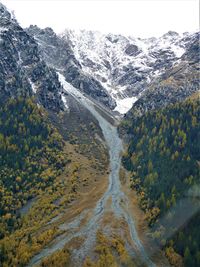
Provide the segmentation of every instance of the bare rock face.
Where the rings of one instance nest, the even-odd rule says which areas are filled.
[[[159,77],[152,82],[146,90],[141,96],[139,100],[135,103],[132,109],[127,113],[125,117],[128,118],[130,117],[134,119],[135,118],[142,115],[146,112],[154,109],[158,109],[174,103],[183,101],[194,93],[200,90],[199,86],[200,82],[200,48],[199,43],[200,37],[199,33],[194,34],[192,40],[186,49],[185,53],[182,56],[177,64],[170,68],[164,73]]]
[[[41,55],[45,61],[49,66],[52,66],[59,71],[63,73],[67,81],[75,87],[79,89],[83,92],[112,109],[115,107],[115,102],[108,93],[98,80],[91,75],[85,74],[82,69],[82,67],[78,60],[75,58],[74,53],[72,49],[70,44],[65,39],[58,36],[54,33],[52,29],[49,28],[41,29],[33,25],[26,29],[27,33],[31,35],[35,39],[38,44]],[[93,63],[89,58],[87,64],[92,66],[96,63]]]
[[[171,31],[158,38],[149,38],[147,39],[135,38],[131,36],[125,36],[113,34],[103,34],[98,32],[81,30],[79,31],[66,30],[61,36],[68,44],[82,68],[82,72],[86,75],[90,75],[100,83],[117,103],[122,100],[128,98],[135,97],[139,99],[145,91],[149,89],[154,81],[161,79],[167,73],[177,65],[185,60],[182,56],[187,54],[189,48],[194,42],[196,34],[191,34],[187,33],[180,35],[178,33]],[[193,46],[193,54],[191,52],[189,56],[193,55],[193,59],[197,57],[197,52]]]
[[[66,30],[62,35],[58,36],[49,28],[41,29],[36,26],[30,26],[26,31],[35,39],[39,47],[40,53],[47,64],[54,67],[63,73],[67,81],[77,88],[93,98],[107,106],[111,109],[115,109],[117,104],[124,99],[137,97],[139,99],[146,90],[151,87],[151,83],[161,78],[167,72],[176,65],[183,61],[182,55],[186,52],[191,43],[193,42],[194,34],[187,34],[180,36],[178,33],[170,31],[159,38],[140,39],[127,36],[108,34],[107,35],[92,31],[76,31]]]
[[[30,96],[35,95],[39,103],[46,108],[58,111],[64,108],[61,99],[61,87],[56,72],[45,63],[40,57],[37,42],[20,27],[15,18],[9,13],[4,5],[0,4],[0,85],[1,101],[10,97],[15,97],[19,95]]]
[[[131,44],[127,46],[125,50],[125,53],[130,56],[137,56],[141,51],[142,50],[138,50],[140,49],[135,45]]]
[[[159,107],[183,99],[198,89],[199,57],[199,33],[191,34],[187,33],[180,35],[175,32],[170,31],[159,38],[152,38],[144,39],[114,34],[104,34],[92,31],[76,31],[66,30],[62,35],[58,35],[50,28],[41,29],[33,25],[25,30],[21,28],[14,17],[8,11],[4,5],[0,4],[0,88],[1,100],[19,95],[36,96],[37,101],[46,108],[58,111],[64,109],[62,98],[63,91],[58,79],[57,71],[65,76],[66,81],[87,95],[111,109],[122,113],[127,112],[135,101],[132,112],[138,115],[150,109]],[[124,100],[128,100],[128,108],[123,108],[123,112],[120,111],[120,107]]]

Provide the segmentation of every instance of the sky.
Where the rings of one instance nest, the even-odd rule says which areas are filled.
[[[42,28],[47,27],[52,27],[56,33],[60,33],[66,29],[77,29],[96,30],[105,33],[118,33],[135,36],[136,37],[145,37],[160,36],[171,30],[181,33],[188,31],[193,32],[199,29],[199,0],[112,0],[40,0],[0,0],[4,4],[11,10],[13,10],[18,21],[22,27],[28,27],[30,24],[37,25]]]

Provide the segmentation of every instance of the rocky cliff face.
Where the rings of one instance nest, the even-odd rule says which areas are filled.
[[[62,89],[55,71],[51,68],[41,59],[39,54],[38,45],[35,40],[20,27],[16,20],[8,11],[4,5],[0,4],[0,86],[1,102],[10,97],[14,97],[18,95],[22,95],[35,96],[39,103],[43,105],[46,108],[58,111],[64,107],[61,98],[61,91]]]
[[[136,100],[141,97],[141,93],[150,87],[152,82],[160,78],[167,72],[181,61],[185,60],[182,57],[195,38],[195,35],[187,33],[180,35],[177,33],[171,31],[159,38],[151,38],[147,39],[135,38],[131,36],[126,36],[109,34],[107,35],[91,31],[76,31],[66,30],[62,35],[74,52],[75,57],[79,62],[84,73],[91,75],[100,82],[110,95],[117,103],[116,110],[122,113],[126,112]],[[128,107],[123,109],[123,102]],[[125,99],[129,100],[129,103],[125,102]],[[196,53],[194,51],[194,57],[196,57]]]
[[[155,80],[163,79],[162,75],[170,71],[171,69],[184,60],[183,54],[187,53],[189,47],[193,42],[195,35],[186,33],[181,36],[175,32],[169,32],[159,38],[140,39],[127,36],[109,34],[107,35],[92,31],[76,31],[66,30],[61,36],[57,36],[51,28],[41,29],[36,26],[31,26],[27,29],[27,33],[34,37],[39,46],[40,52],[44,60],[51,66],[63,73],[67,81],[77,88],[110,108],[123,114],[127,112],[132,106],[134,102],[142,96],[144,92],[150,88],[152,83]],[[194,52],[194,58],[197,53]]]
[[[0,84],[1,100],[18,95],[34,95],[40,104],[49,109],[58,111],[64,108],[65,104],[62,100],[67,98],[64,94],[55,71],[62,73],[68,82],[89,96],[115,111],[124,114],[134,105],[132,112],[138,116],[148,110],[172,103],[183,99],[198,89],[199,75],[199,59],[198,55],[199,41],[199,33],[191,34],[187,33],[180,35],[175,32],[169,32],[159,38],[142,39],[119,35],[107,34],[91,31],[74,31],[68,30],[58,37],[51,28],[41,29],[36,26],[30,26],[26,31],[20,27],[15,19],[1,3],[0,8]]]
[[[84,73],[81,65],[74,55],[73,49],[69,43],[63,38],[57,36],[51,28],[41,29],[36,26],[30,26],[27,30],[26,28],[27,33],[34,37],[34,38],[38,44],[40,52],[43,58],[48,65],[53,67],[59,71],[62,72],[66,79],[66,81],[70,83],[75,87],[79,89],[96,100],[102,103],[112,109],[115,107],[115,102],[104,87],[101,84],[92,74]]]
[[[198,32],[190,38],[190,42],[187,47],[185,52],[172,68],[168,69],[162,74],[151,82],[145,91],[134,105],[132,109],[126,114],[126,118],[130,117],[134,118],[140,116],[149,110],[158,109],[168,105],[169,104],[182,101],[184,100],[195,92],[199,92],[200,76],[200,50],[199,41],[200,36]]]

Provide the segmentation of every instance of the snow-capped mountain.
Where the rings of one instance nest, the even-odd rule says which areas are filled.
[[[84,73],[92,76],[102,84],[112,98],[116,101],[117,105],[114,110],[125,113],[131,108],[133,103],[140,97],[142,91],[144,91],[153,80],[161,75],[180,61],[181,56],[185,53],[187,46],[193,41],[193,34],[186,33],[181,35],[171,31],[167,33],[159,38],[151,38],[147,39],[135,38],[131,36],[127,36],[108,34],[103,34],[99,32],[82,30],[78,31],[67,30],[62,34],[62,38],[64,38],[70,46],[74,53],[74,55],[80,64]]]
[[[187,45],[185,53],[182,55],[181,59],[176,62],[173,67],[167,70],[162,74],[152,81],[144,92],[128,113],[124,116],[135,118],[142,115],[148,111],[155,109],[160,109],[170,104],[181,102],[196,92],[200,95],[200,56],[200,33],[195,33],[190,39],[190,43]]]
[[[171,69],[183,62],[189,46],[195,41],[196,34],[187,33],[179,35],[178,33],[170,31],[159,38],[152,38],[144,39],[112,34],[104,34],[94,31],[78,30],[67,30],[60,35],[56,35],[51,28],[40,29],[36,26],[31,26],[25,31],[36,39],[42,57],[49,66],[54,68],[65,76],[66,81],[89,96],[113,110],[124,115],[132,106],[154,82]]]
[[[62,73],[67,81],[80,90],[89,96],[100,102],[111,109],[113,109],[116,105],[113,99],[99,81],[94,78],[94,76],[84,72],[78,60],[74,57],[74,52],[69,43],[64,39],[60,37],[50,28],[40,29],[39,27],[31,25],[27,30],[26,28],[27,33],[33,37],[37,43],[41,55],[46,63],[51,67]]]
[[[103,34],[99,32],[82,30],[78,31],[67,30],[59,36],[50,28],[41,29],[36,26],[31,26],[27,29],[21,28],[17,21],[11,14],[4,5],[0,4],[0,92],[3,99],[20,95],[34,95],[43,106],[58,111],[66,106],[63,96],[63,90],[56,72],[62,73],[67,81],[89,97],[115,111],[125,115],[135,102],[137,107],[138,103],[142,103],[141,111],[151,106],[157,106],[158,98],[160,103],[170,103],[186,97],[198,89],[198,49],[199,33],[187,33],[180,35],[175,32],[169,32],[159,38],[152,38],[144,39],[112,34]],[[156,103],[151,102],[154,95]],[[157,88],[153,94],[151,88]],[[184,80],[184,85],[180,83]],[[146,99],[147,95],[151,98]]]

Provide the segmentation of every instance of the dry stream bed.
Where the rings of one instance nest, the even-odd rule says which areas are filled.
[[[46,257],[63,248],[68,244],[72,253],[73,263],[75,267],[82,266],[87,257],[94,258],[94,250],[97,240],[97,236],[100,230],[106,236],[111,238],[114,235],[119,236],[124,242],[127,252],[133,261],[133,266],[166,266],[165,261],[163,264],[163,258],[161,252],[155,254],[153,246],[146,236],[148,228],[144,221],[144,215],[138,207],[136,195],[130,190],[128,180],[125,171],[120,171],[121,165],[121,155],[123,151],[123,147],[122,140],[119,138],[116,126],[105,118],[110,114],[106,113],[104,117],[102,107],[99,107],[89,99],[84,96],[76,89],[67,83],[62,75],[59,73],[59,79],[67,93],[71,95],[86,108],[88,109],[98,122],[104,136],[109,152],[109,179],[107,179],[107,174],[108,170],[105,170],[105,174],[101,177],[102,179],[97,178],[95,184],[90,180],[90,186],[82,189],[77,199],[65,211],[61,216],[52,220],[52,225],[56,225],[63,232],[55,238],[52,242],[32,258],[28,266],[33,266],[37,265]],[[116,118],[111,118],[114,122]]]

